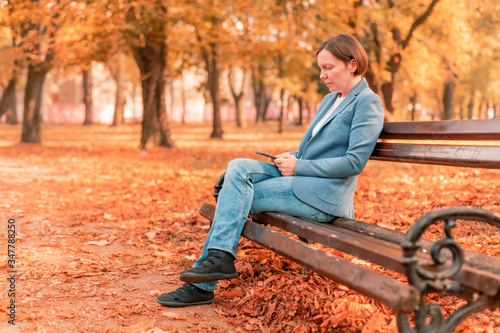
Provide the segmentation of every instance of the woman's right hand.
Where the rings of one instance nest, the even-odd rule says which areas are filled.
[[[295,171],[296,157],[291,154],[287,152],[288,153],[283,153],[276,156],[277,158],[270,161],[279,169],[279,170],[283,176],[293,176],[295,175]]]

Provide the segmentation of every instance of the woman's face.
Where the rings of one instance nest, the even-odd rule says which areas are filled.
[[[317,58],[318,66],[321,70],[320,77],[325,83],[329,89],[330,92],[337,92],[342,93],[342,96],[348,93],[351,88],[351,84],[355,77],[354,73],[357,69],[355,60],[351,60],[347,65],[341,60],[334,56],[330,51],[324,49],[319,52]]]

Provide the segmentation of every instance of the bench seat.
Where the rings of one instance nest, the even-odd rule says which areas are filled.
[[[406,233],[347,218],[338,218],[328,223],[319,223],[275,212],[267,212],[251,215],[242,232],[243,236],[320,274],[395,309],[398,328],[401,333],[428,332],[451,332],[468,316],[486,309],[494,310],[500,307],[500,258],[465,250],[455,240],[451,231],[462,220],[478,221],[500,228],[500,214],[472,207],[447,207],[430,212],[422,216]],[[500,169],[500,119],[481,120],[386,123],[370,159],[381,161],[496,169]],[[425,300],[428,293],[456,296],[463,299],[466,303],[445,318],[440,307],[436,304]],[[406,279],[397,279],[364,265],[358,265],[342,257],[310,244],[311,241],[404,275]],[[422,237],[427,228],[438,225],[443,230],[441,239],[432,241]],[[205,202],[199,212],[212,222],[216,207]],[[215,186],[215,199],[223,185],[223,174]],[[295,235],[300,239],[276,230],[276,228]]]

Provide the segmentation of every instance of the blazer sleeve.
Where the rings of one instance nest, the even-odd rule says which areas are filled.
[[[383,126],[384,113],[381,99],[378,95],[371,93],[360,97],[360,99],[354,109],[352,122],[350,129],[346,127],[346,131],[350,131],[349,136],[349,141],[347,149],[342,156],[328,158],[314,159],[298,159],[295,168],[295,176],[302,176],[328,178],[341,178],[348,177],[360,174],[364,168],[374,148]]]

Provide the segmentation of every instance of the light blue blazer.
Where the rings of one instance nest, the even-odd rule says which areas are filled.
[[[337,107],[313,138],[311,138],[311,131],[333,104],[339,93],[331,93],[324,97],[309,127],[302,138],[298,151],[292,153],[297,159],[295,170],[295,176],[292,183],[293,192],[300,200],[322,211],[335,216],[354,217],[353,198],[358,175],[362,172],[373,150],[383,126],[384,114],[381,98],[370,89],[364,77]]]

